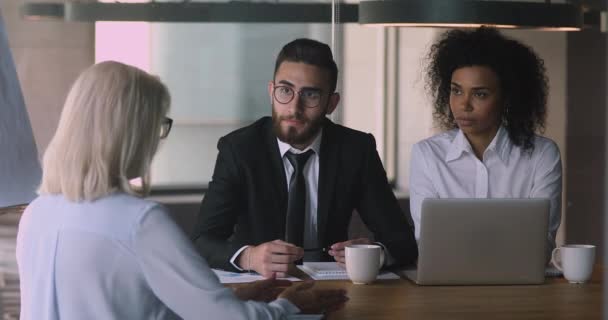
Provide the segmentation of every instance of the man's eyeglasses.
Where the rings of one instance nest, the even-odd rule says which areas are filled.
[[[167,137],[171,129],[173,120],[170,118],[166,117],[162,120],[160,128],[160,139],[163,139]]]
[[[317,89],[303,89],[299,91],[294,91],[294,89],[288,86],[274,86],[273,95],[276,101],[282,104],[286,104],[291,102],[295,98],[296,92],[306,108],[314,108],[319,106],[321,101],[322,91]]]

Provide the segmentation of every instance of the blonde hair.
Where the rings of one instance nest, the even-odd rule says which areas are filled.
[[[158,145],[161,122],[169,109],[170,97],[167,87],[157,78],[137,68],[113,61],[108,61],[91,66],[80,75],[72,87],[65,102],[57,130],[44,155],[43,162],[43,176],[39,194],[60,194],[72,201],[91,201],[117,191],[121,191],[135,195],[146,195],[149,190],[149,168]],[[136,187],[130,184],[129,180],[141,176],[142,187]]]

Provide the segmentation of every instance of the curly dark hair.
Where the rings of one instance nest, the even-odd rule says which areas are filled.
[[[509,137],[515,145],[520,146],[525,150],[534,150],[533,140],[535,132],[544,132],[545,127],[548,80],[545,73],[544,61],[529,47],[516,40],[503,36],[495,28],[481,27],[473,30],[462,30],[456,29],[445,32],[432,46],[427,57],[429,61],[426,71],[427,79],[427,87],[434,99],[434,108],[433,115],[436,122],[444,129],[450,129],[457,128],[449,104],[452,73],[458,68],[472,66],[487,66],[495,72],[499,80],[503,101],[502,124],[508,132]]]

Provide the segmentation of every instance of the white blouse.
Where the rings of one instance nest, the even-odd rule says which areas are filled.
[[[560,154],[557,145],[550,139],[539,136],[534,136],[534,149],[531,153],[513,144],[508,135],[507,130],[501,127],[483,155],[483,162],[477,158],[464,134],[458,129],[448,131],[416,143],[412,148],[410,174],[410,210],[414,222],[416,240],[420,235],[420,215],[422,200],[427,198],[550,198],[550,212],[548,234],[549,250],[555,246],[555,235],[560,224],[561,214],[562,170]]]
[[[269,304],[251,301],[244,302],[238,299],[230,288],[223,286],[180,229],[169,216],[166,209],[159,204],[122,193],[117,193],[94,201],[77,203],[68,201],[62,196],[40,196],[29,205],[21,218],[17,240],[17,256],[21,287],[21,320],[81,319],[284,319],[289,314],[300,312],[298,308],[285,299],[278,299]]]

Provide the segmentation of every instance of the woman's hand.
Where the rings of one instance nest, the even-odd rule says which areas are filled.
[[[242,300],[252,300],[266,302],[274,301],[280,293],[287,287],[291,286],[291,281],[287,280],[278,280],[273,277],[271,278],[257,281],[240,285],[234,288],[234,292],[237,297]]]
[[[343,307],[347,300],[346,291],[341,289],[311,289],[314,285],[314,281],[307,281],[292,286],[284,290],[279,296],[279,298],[284,298],[288,300],[298,307],[303,314],[323,314],[337,310]]]

